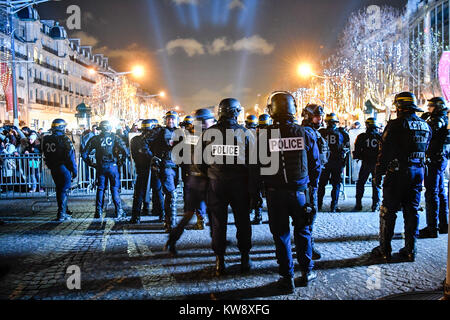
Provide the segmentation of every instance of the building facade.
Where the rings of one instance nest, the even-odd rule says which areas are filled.
[[[21,125],[27,125],[34,129],[43,128],[49,128],[52,120],[59,117],[65,119],[74,128],[78,122],[75,117],[77,105],[86,101],[91,94],[98,76],[89,71],[93,68],[102,71],[111,71],[108,65],[108,58],[100,54],[93,54],[91,46],[82,46],[80,39],[69,39],[65,29],[56,22],[51,20],[40,20],[39,15],[36,9],[29,7],[18,12],[14,19],[15,30],[16,72],[19,119]],[[2,61],[11,59],[11,45],[10,36],[3,27],[0,31],[0,46]],[[7,112],[4,94],[0,98],[0,125],[13,122],[12,112]]]

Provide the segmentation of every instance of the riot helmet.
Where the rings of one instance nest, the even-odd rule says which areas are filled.
[[[154,128],[155,125],[152,119],[145,119],[147,120],[143,120],[141,124],[141,129],[143,132],[148,131],[149,131]]]
[[[257,127],[258,125],[258,118],[254,115],[249,115],[245,121],[246,127],[248,129],[253,128],[253,129]]]
[[[67,124],[64,119],[56,119],[52,121],[51,130],[54,131],[60,131],[64,132],[66,128]]]
[[[267,107],[269,111],[269,114],[274,120],[294,118],[297,111],[297,107],[296,105],[295,98],[289,92],[285,91],[277,91],[272,93],[268,100]]]
[[[240,115],[238,114],[242,111],[242,107],[240,103],[237,99],[231,98],[226,98],[220,102],[218,109],[219,118],[237,119],[236,118]]]
[[[369,129],[378,129],[380,128],[378,124],[377,123],[376,118],[372,117],[370,118],[368,118],[365,122],[366,128]]]
[[[396,95],[394,101],[394,105],[400,113],[401,112],[422,112],[424,111],[417,106],[417,101],[416,97],[413,93],[409,92],[403,92]]]
[[[99,128],[102,133],[106,132],[110,132],[112,131],[112,127],[109,121],[105,120],[103,121],[101,121],[99,125]]]
[[[444,116],[447,114],[448,110],[445,99],[441,97],[435,97],[429,100],[428,101],[428,105],[429,109],[430,107],[434,108],[432,112],[430,113],[433,115]]]
[[[327,123],[328,127],[335,128],[336,128],[338,123],[340,122],[336,114],[335,113],[331,113],[326,115],[325,122]]]
[[[261,127],[268,126],[272,124],[272,120],[269,114],[263,114],[259,116],[258,123],[259,127]]]
[[[194,115],[195,116],[195,120],[199,121],[203,121],[202,122],[210,119],[214,119],[214,116],[212,112],[208,109],[197,109]]]

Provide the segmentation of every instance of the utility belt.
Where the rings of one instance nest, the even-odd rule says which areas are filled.
[[[189,172],[188,176],[189,174],[189,176],[200,177],[205,177],[205,175],[199,172]]]
[[[407,160],[401,161],[397,159],[390,161],[387,167],[387,171],[393,173],[397,173],[406,170],[408,167],[415,166],[425,167],[426,163],[425,158],[420,159],[418,158],[408,158]],[[418,163],[414,161],[419,160],[419,163]]]

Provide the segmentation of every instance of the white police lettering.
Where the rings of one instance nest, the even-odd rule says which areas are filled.
[[[270,152],[290,151],[294,151],[303,150],[305,149],[304,137],[290,137],[292,138],[274,139],[270,139],[269,142]]]
[[[334,135],[330,135],[332,136],[327,136],[327,140],[328,144],[333,145],[335,145],[337,141],[336,136]]]
[[[419,131],[429,131],[429,130],[428,126],[426,122],[418,121],[408,121],[409,128],[410,130]]]
[[[212,148],[212,155],[215,156],[233,156],[235,157],[239,156],[239,146],[229,145],[213,145]]]
[[[110,137],[105,138],[107,139],[103,138],[101,141],[101,145],[102,147],[111,146],[112,144],[112,138]]]
[[[197,145],[199,138],[199,136],[189,135],[187,136],[186,137],[186,144],[195,145]]]

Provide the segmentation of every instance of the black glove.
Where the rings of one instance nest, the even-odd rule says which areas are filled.
[[[156,157],[153,157],[151,161],[151,165],[152,169],[157,170],[155,171],[159,171],[162,161],[161,159],[155,156]]]
[[[313,223],[315,219],[316,213],[317,215],[317,211],[314,206],[315,205],[309,204],[305,204],[305,205],[303,208],[305,217],[305,221],[307,226],[311,226]]]

